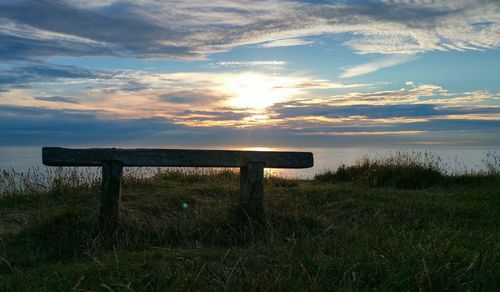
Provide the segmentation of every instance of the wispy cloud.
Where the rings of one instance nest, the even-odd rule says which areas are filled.
[[[394,131],[365,131],[343,132],[337,132],[333,131],[329,132],[306,132],[300,133],[303,135],[326,136],[359,136],[386,135],[410,135],[419,134],[427,132],[428,131],[400,131],[396,130]]]
[[[319,102],[327,104],[344,105],[377,105],[400,104],[433,104],[462,106],[465,105],[476,105],[481,103],[492,102],[499,99],[499,93],[494,93],[486,91],[458,92],[450,92],[446,89],[440,86],[429,84],[412,84],[410,88],[405,87],[395,90],[390,90],[367,92],[353,92],[343,95],[334,95],[320,101]]]
[[[344,72],[339,76],[342,78],[346,78],[358,76],[367,74],[372,73],[384,68],[391,67],[397,65],[415,60],[417,57],[414,55],[399,54],[397,55],[391,55],[387,56],[375,61],[363,64],[350,67],[344,69]]]
[[[369,132],[408,135],[413,131],[420,133],[424,131],[477,131],[481,129],[498,129],[500,108],[496,102],[500,95],[486,91],[452,92],[440,86],[408,82],[399,89],[377,91],[368,84],[342,84],[305,76],[282,75],[277,76],[254,72],[238,73],[193,72],[185,73],[153,73],[133,71],[103,71],[91,73],[68,67],[56,67],[55,72],[46,67],[42,70],[19,69],[9,68],[13,72],[25,72],[24,78],[38,80],[35,88],[26,87],[21,81],[0,94],[0,108],[15,108],[26,116],[26,120],[20,124],[33,122],[33,115],[27,115],[24,110],[50,110],[54,112],[87,114],[96,119],[130,121],[127,127],[135,125],[132,119],[137,119],[138,127],[142,127],[141,121],[153,119],[181,127],[185,131],[192,129],[205,128],[209,132],[216,128],[232,129],[247,128],[260,129],[264,128],[276,134],[284,131],[291,135],[326,136],[346,136],[365,135]],[[270,102],[268,107],[257,110],[232,106],[231,100],[240,98],[237,84],[244,81],[257,82],[265,87],[267,91],[256,91],[257,95],[249,94],[250,101],[260,97],[268,103],[270,97],[264,94],[278,94],[278,99]],[[69,82],[62,91],[57,85],[60,78],[66,78]],[[351,88],[351,93],[335,94],[338,89]],[[48,73],[53,79],[41,78],[39,72]],[[235,81],[236,91],[227,91]],[[96,73],[107,77],[96,80]],[[130,89],[130,83],[141,84]],[[321,97],[316,95],[319,90],[325,94]],[[252,83],[242,85],[252,87]]]
[[[165,93],[159,96],[159,101],[168,103],[179,104],[184,104],[192,106],[207,105],[217,103],[224,100],[228,99],[228,96],[222,94],[214,91],[200,90],[183,90],[181,91],[176,91]]]
[[[134,117],[117,119],[95,111],[69,110],[61,110],[32,107],[1,106],[0,108],[0,135],[5,138],[0,140],[0,145],[41,145],[45,144],[72,145],[140,145],[150,145],[172,143],[179,145],[197,145],[205,147],[215,145],[233,146],[237,145],[248,146],[248,141],[259,144],[282,146],[350,146],[357,145],[362,146],[387,143],[398,144],[429,141],[433,143],[454,144],[470,141],[478,145],[500,145],[499,135],[490,135],[500,129],[500,121],[485,120],[449,119],[432,119],[420,121],[399,123],[395,122],[384,123],[374,122],[362,117],[340,123],[325,123],[309,122],[303,117],[301,123],[294,124],[291,120],[286,127],[279,124],[262,123],[251,130],[236,126],[232,127],[220,126],[231,122],[228,118],[235,120],[246,119],[244,115],[232,112],[185,112],[184,116],[192,116],[194,122],[190,124],[174,121],[167,118],[138,118]],[[211,127],[207,126],[203,116],[207,116],[213,123]]]
[[[150,58],[198,59],[214,52],[226,51],[234,47],[251,44],[261,44],[265,47],[308,44],[307,37],[319,35],[342,35],[345,43],[358,53],[409,54],[437,50],[481,50],[499,46],[500,6],[498,2],[485,0],[443,1],[380,1],[325,3],[273,0],[255,2],[250,0],[230,1],[159,1],[147,0],[134,2],[106,1],[96,4],[84,1],[67,1],[41,0],[37,1],[4,1],[0,3],[0,57],[5,59],[68,55],[73,56],[111,55]]]
[[[232,67],[232,66],[236,67],[241,66],[249,66],[247,67],[256,66],[283,66],[287,64],[287,62],[283,61],[274,60],[270,60],[268,61],[223,61],[215,63],[214,64],[214,65]]]
[[[92,80],[96,79],[107,80],[113,78],[114,74],[113,72],[98,70],[94,70],[73,66],[56,65],[40,62],[23,62],[21,66],[12,66],[0,71],[0,86],[5,86],[6,88],[32,85],[41,82],[51,82],[62,79],[73,79]]]
[[[358,83],[340,83],[314,77],[283,72],[277,75],[272,72],[252,70],[237,72],[195,72],[157,73],[127,70],[111,71],[85,69],[72,66],[53,65],[44,63],[24,64],[17,66],[12,66],[0,72],[0,85],[5,88],[0,94],[0,105],[42,107],[55,109],[94,110],[103,113],[112,113],[116,117],[165,117],[182,120],[176,116],[182,111],[203,109],[217,111],[222,107],[232,107],[231,111],[236,111],[238,107],[263,110],[268,106],[278,102],[283,102],[307,97],[311,90],[322,92],[340,89],[368,87],[372,84]],[[244,120],[236,122],[241,125]]]
[[[259,46],[261,47],[268,48],[277,47],[298,46],[308,45],[314,43],[314,41],[306,40],[298,38],[290,38],[288,39],[281,39],[268,42],[267,42]]]
[[[37,97],[33,97],[33,99],[43,101],[55,102],[68,103],[79,103],[73,98],[66,97],[60,96],[35,96]]]

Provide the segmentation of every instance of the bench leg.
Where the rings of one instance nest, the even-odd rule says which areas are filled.
[[[99,222],[101,228],[105,228],[114,225],[118,222],[120,214],[121,188],[121,182],[123,167],[123,163],[120,161],[104,161],[102,169],[102,189]]]
[[[246,166],[240,168],[240,207],[249,217],[257,218],[261,217],[264,213],[263,202],[263,197],[264,191],[263,187],[264,171],[264,163],[256,162],[251,162]]]

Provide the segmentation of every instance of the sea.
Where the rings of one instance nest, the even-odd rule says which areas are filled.
[[[387,157],[399,153],[414,153],[418,152],[422,153],[427,152],[440,160],[440,164],[445,171],[456,174],[481,170],[486,169],[486,161],[492,154],[500,157],[500,147],[476,146],[460,146],[422,145],[417,145],[410,147],[324,147],[319,148],[311,147],[294,148],[272,147],[207,147],[202,149],[223,149],[269,151],[301,151],[312,152],[314,156],[314,167],[305,169],[272,169],[266,170],[267,174],[277,175],[286,177],[307,178],[311,178],[316,174],[328,170],[334,170],[343,164],[347,165],[351,164],[364,157],[377,158]],[[12,169],[18,172],[27,171],[34,168],[41,169],[45,168],[42,163],[41,147],[26,147],[0,146],[0,170],[7,170]],[[158,145],[146,148],[169,148],[200,149],[200,148],[181,146]],[[138,148],[136,147],[120,147],[123,148]],[[84,147],[70,147],[73,148],[86,148]]]

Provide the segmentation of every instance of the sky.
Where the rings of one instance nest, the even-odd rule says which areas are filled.
[[[104,0],[44,0],[22,1],[0,0],[0,146],[131,145],[181,145],[197,147],[227,146],[302,147],[429,145],[500,146],[500,1],[465,0],[293,1],[270,0],[228,1],[175,0],[169,1],[142,0],[126,1]]]

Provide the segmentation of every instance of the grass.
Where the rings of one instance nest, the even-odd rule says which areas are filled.
[[[342,165],[334,171],[329,170],[315,175],[314,180],[326,183],[350,182],[371,187],[389,187],[401,189],[422,189],[437,185],[447,186],[460,185],[472,185],[479,186],[495,181],[500,173],[500,155],[493,153],[487,153],[486,157],[483,161],[484,169],[477,171],[470,171],[450,173],[440,157],[430,152],[399,151],[382,157],[374,158],[366,156],[358,160],[352,165],[347,166]]]
[[[301,180],[267,177],[265,183],[266,219],[262,222],[243,221],[234,215],[239,191],[238,173],[233,171],[150,171],[150,175],[129,172],[124,181],[122,222],[112,234],[101,234],[97,227],[99,196],[99,178],[92,172],[82,174],[71,170],[57,170],[50,176],[23,174],[25,181],[8,171],[3,174],[4,195],[0,197],[0,291],[39,290],[43,291],[92,290],[115,291],[140,290],[201,290],[205,291],[238,290],[474,290],[495,291],[500,285],[500,177],[495,166],[481,173],[447,174],[429,165],[418,170],[402,167],[396,158],[393,165],[380,161],[368,161],[370,171],[376,164],[377,172],[385,172],[381,184],[372,184],[362,163],[319,175],[313,180]],[[423,185],[393,183],[407,177],[404,171],[414,174],[420,171],[428,171],[440,179]],[[5,182],[5,173],[9,174],[10,183]],[[348,179],[340,179],[346,171]]]

